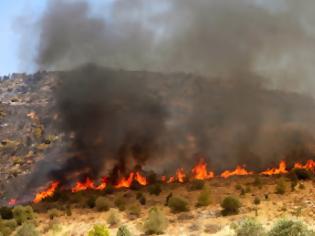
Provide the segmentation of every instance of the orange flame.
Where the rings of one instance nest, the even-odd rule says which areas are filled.
[[[87,177],[85,181],[83,182],[78,181],[75,185],[71,190],[74,193],[81,191],[84,191],[88,189],[95,190],[104,190],[106,188],[107,184],[107,180],[104,176],[104,178],[102,178],[102,182],[97,186],[95,186],[94,182],[89,178]]]
[[[305,165],[304,165],[299,162],[294,164],[294,168],[304,169],[309,170],[314,172],[315,170],[315,161],[311,160],[308,160]]]
[[[176,178],[178,182],[183,183],[185,179],[186,175],[183,168],[181,168],[177,170],[176,173]]]
[[[51,197],[53,196],[55,191],[59,185],[59,181],[56,181],[52,182],[50,186],[46,190],[41,192],[37,194],[36,195],[33,201],[34,203],[38,203],[42,201],[42,200],[46,198]]]
[[[239,165],[238,165],[235,170],[230,171],[228,170],[224,171],[220,176],[224,178],[227,178],[231,176],[237,176],[250,175],[254,173],[252,172],[247,170],[243,167]]]
[[[278,168],[272,168],[265,171],[261,172],[262,175],[270,175],[268,176],[273,175],[284,174],[288,172],[286,169],[286,163],[283,159],[282,161],[280,161]]]
[[[139,172],[136,172],[135,177],[135,179],[139,184],[144,186],[148,184],[147,179],[144,175],[143,177]]]
[[[128,177],[121,178],[118,182],[114,187],[117,188],[129,188],[131,185],[135,174],[133,173],[135,172],[131,172]]]
[[[204,160],[201,160],[192,170],[192,177],[195,179],[201,180],[213,178],[214,176],[214,172],[210,171],[208,173],[207,166],[207,165]]]
[[[175,176],[171,176],[167,182],[168,183],[174,183],[176,179]]]

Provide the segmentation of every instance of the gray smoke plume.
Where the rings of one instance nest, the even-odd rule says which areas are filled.
[[[303,91],[310,92],[312,87],[310,81],[314,59],[314,28],[310,27],[314,19],[310,12],[304,14],[304,10],[315,5],[312,1],[283,1],[219,0],[151,0],[116,0],[106,9],[107,15],[103,17],[93,11],[86,1],[51,0],[39,24],[39,46],[36,62],[40,69],[70,70],[60,74],[62,83],[56,96],[64,122],[63,129],[75,133],[73,146],[78,154],[68,160],[61,170],[51,174],[61,179],[66,171],[74,172],[86,170],[86,175],[97,175],[107,160],[120,160],[120,168],[124,171],[127,158],[131,156],[141,165],[153,166],[157,169],[164,170],[192,164],[195,156],[203,156],[217,170],[233,167],[237,164],[246,164],[252,168],[263,168],[281,159],[298,160],[313,157],[315,103],[311,97],[295,93]],[[162,72],[169,75],[107,70],[97,66],[83,66],[87,63],[127,70],[144,70]]]

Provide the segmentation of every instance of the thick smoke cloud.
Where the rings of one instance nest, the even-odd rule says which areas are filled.
[[[312,156],[314,109],[315,105],[312,98],[287,91],[304,91],[312,87],[309,80],[314,60],[314,32],[309,23],[313,21],[311,14],[303,14],[303,10],[312,5],[311,1],[299,1],[298,9],[293,1],[283,1],[279,4],[245,0],[162,0],[157,1],[133,0],[116,0],[107,10],[108,16],[101,16],[93,12],[90,5],[84,1],[50,0],[39,25],[39,46],[36,62],[40,69],[71,70],[60,74],[61,85],[57,98],[64,123],[63,128],[67,131],[75,133],[73,148],[78,154],[68,160],[63,168],[52,175],[62,179],[64,172],[78,172],[97,176],[102,168],[112,160],[119,160],[120,169],[124,170],[130,157],[141,165],[148,165],[165,170],[192,163],[195,156],[202,155],[217,170],[233,167],[237,164],[246,164],[250,167],[260,169],[281,159],[296,160]],[[83,66],[86,62],[117,69],[158,71],[163,73],[184,72],[179,74],[160,75],[147,73],[106,70],[97,66]]]

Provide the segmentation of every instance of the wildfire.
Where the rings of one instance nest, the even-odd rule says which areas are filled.
[[[286,169],[286,163],[283,159],[282,161],[280,161],[278,168],[272,168],[265,171],[261,172],[262,175],[269,175],[267,176],[273,175],[284,174],[288,172]]]
[[[135,177],[135,179],[139,184],[144,186],[148,184],[148,182],[146,178],[146,177],[141,175],[140,172],[136,172]]]
[[[214,172],[210,171],[208,173],[207,166],[207,165],[204,160],[201,160],[192,170],[192,178],[196,179],[201,180],[209,179],[215,177]]]
[[[52,182],[50,186],[46,190],[41,192],[37,194],[36,195],[33,201],[35,203],[37,203],[48,197],[52,197],[53,196],[55,191],[59,185],[59,181],[56,181]]]
[[[294,168],[305,169],[309,170],[313,172],[315,172],[315,161],[311,160],[308,160],[305,165],[304,165],[299,162],[294,164]]]
[[[135,174],[133,173],[135,172],[131,172],[128,177],[121,178],[115,186],[115,188],[129,188],[131,185]]]
[[[228,170],[224,171],[220,176],[224,178],[227,178],[231,176],[237,176],[250,175],[254,173],[252,172],[247,170],[243,167],[239,165],[238,165],[235,170],[230,171]]]
[[[183,183],[185,180],[186,176],[185,172],[183,168],[179,168],[178,170],[177,168],[176,174],[175,176],[171,176],[167,182],[168,183],[174,183],[176,181],[180,182],[178,183]],[[164,176],[162,176],[162,182],[166,182],[166,177]]]

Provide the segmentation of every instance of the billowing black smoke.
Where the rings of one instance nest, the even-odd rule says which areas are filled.
[[[309,76],[312,71],[314,36],[310,27],[313,18],[311,14],[304,14],[304,10],[315,5],[312,1],[299,1],[299,8],[294,1],[287,0],[277,4],[268,2],[243,0],[151,0],[118,0],[106,7],[107,17],[97,15],[86,1],[51,0],[39,24],[39,46],[35,61],[40,69],[69,70],[59,74],[60,84],[56,97],[62,120],[62,129],[68,133],[74,133],[69,152],[73,153],[62,166],[49,173],[53,178],[61,179],[78,173],[95,177],[111,165],[123,172],[138,165],[154,168],[161,171],[191,164],[196,156],[200,155],[207,159],[213,168],[219,170],[233,167],[237,164],[246,164],[251,168],[263,168],[281,159],[303,159],[313,155],[315,107],[313,98],[288,91],[310,90]],[[126,70],[146,70],[163,72],[165,74],[137,72]],[[104,69],[103,65],[117,70]]]

